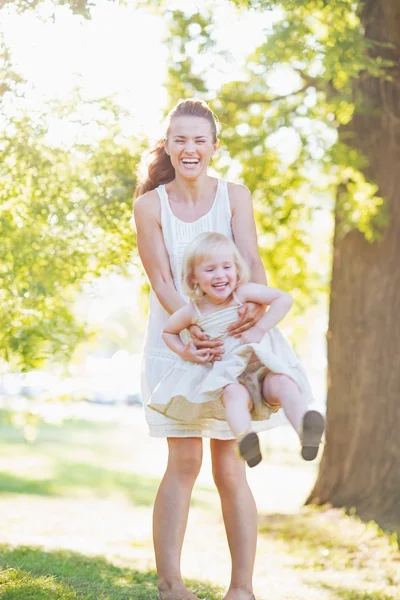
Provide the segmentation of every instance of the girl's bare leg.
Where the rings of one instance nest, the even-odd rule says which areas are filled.
[[[252,582],[257,540],[257,510],[253,496],[247,482],[244,462],[238,458],[236,448],[236,441],[211,440],[210,444],[214,479],[220,496],[222,510],[232,562],[231,580],[229,589],[223,600],[250,600],[252,593]]]
[[[268,373],[263,382],[262,387],[263,396],[266,402],[272,406],[282,406],[286,416],[296,432],[300,435],[301,431],[303,418],[307,410],[307,404],[305,399],[302,395],[297,385],[292,379],[285,375],[273,373]]]
[[[223,395],[223,402],[225,410],[226,419],[235,437],[237,438],[251,429],[251,421],[250,410],[252,406],[252,401],[248,391],[242,384],[232,384],[225,387]]]
[[[202,438],[168,438],[169,455],[167,467],[155,500],[153,516],[153,537],[158,577],[158,586],[161,600],[198,600],[196,596],[187,589],[182,580],[180,565],[182,547],[187,524],[190,500],[193,486],[200,470],[202,459]]]
[[[325,425],[323,416],[317,410],[308,410],[307,404],[296,383],[288,377],[283,375],[269,373],[265,378],[263,384],[263,395],[265,400],[271,405],[277,405],[281,404],[288,419],[299,436],[302,445],[301,454],[303,458],[308,461],[314,460],[317,456]]]

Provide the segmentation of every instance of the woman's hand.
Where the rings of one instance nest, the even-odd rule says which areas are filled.
[[[228,328],[228,335],[235,337],[241,337],[241,334],[257,324],[260,319],[264,316],[266,308],[267,306],[251,302],[246,302],[238,309],[239,316],[239,320],[231,324]]]
[[[217,360],[221,360],[221,356],[224,352],[224,346],[222,340],[211,340],[202,330],[198,325],[191,325],[188,329],[190,334],[192,338],[193,343],[197,349],[204,349],[209,350],[210,354],[210,362],[213,362]]]

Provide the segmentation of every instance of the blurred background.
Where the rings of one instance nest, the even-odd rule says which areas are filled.
[[[327,413],[326,444],[313,464],[300,460],[297,437],[289,426],[262,434],[264,462],[248,476],[261,515],[254,593],[262,600],[400,600],[398,534],[400,530],[399,357],[400,105],[400,3],[393,0],[0,0],[0,522],[0,597],[16,599],[155,600],[157,585],[151,535],[151,509],[166,461],[166,440],[148,438],[140,391],[140,356],[146,324],[149,286],[139,261],[131,220],[133,195],[147,150],[164,135],[164,118],[179,99],[196,96],[208,102],[221,122],[220,147],[211,164],[211,173],[249,186],[253,196],[260,253],[270,283],[292,293],[295,306],[280,326],[300,357],[310,377],[318,409]],[[221,599],[229,576],[229,556],[208,451],[194,491],[182,566],[199,598]]]

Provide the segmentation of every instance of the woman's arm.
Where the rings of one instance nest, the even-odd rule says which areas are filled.
[[[157,191],[152,190],[137,198],[134,204],[134,217],[137,235],[137,243],[139,255],[153,290],[164,309],[170,314],[174,313],[185,304],[184,299],[178,294],[173,281],[168,254],[165,245],[161,226],[160,207]]]
[[[248,265],[250,269],[250,278],[252,282],[260,284],[267,285],[267,281],[264,268],[259,255],[251,194],[246,186],[229,183],[228,188],[230,202],[232,214],[231,224],[234,240],[240,252]],[[242,333],[256,325],[263,317],[265,313],[265,306],[258,304],[247,302],[244,306],[239,309],[239,320],[228,328],[229,335],[240,337]]]
[[[242,302],[254,302],[260,304],[269,306],[268,311],[258,323],[256,327],[265,333],[271,329],[276,325],[284,318],[291,308],[293,304],[292,296],[288,293],[268,286],[251,283],[239,287],[237,293],[238,299]]]
[[[137,235],[137,243],[139,255],[150,282],[151,286],[160,302],[166,311],[171,314],[175,312],[180,308],[185,305],[184,299],[178,294],[173,281],[168,254],[165,245],[161,227],[160,208],[158,196],[157,192],[153,190],[137,198],[134,204],[134,217]]]
[[[192,341],[190,340],[184,344],[179,335],[184,329],[195,323],[195,316],[193,312],[193,305],[187,304],[169,317],[162,330],[162,337],[166,345],[183,359],[198,363],[204,363],[209,361],[211,357],[211,353],[209,349],[196,349]]]
[[[267,281],[265,271],[259,254],[257,240],[257,234],[254,217],[252,198],[250,192],[246,186],[229,183],[228,188],[232,214],[231,226],[235,243],[250,269],[250,280],[255,283],[266,285]]]

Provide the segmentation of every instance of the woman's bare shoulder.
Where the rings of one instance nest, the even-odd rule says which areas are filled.
[[[233,216],[237,215],[248,214],[252,213],[252,197],[250,192],[248,188],[244,185],[231,182],[228,182],[228,192],[229,200]]]
[[[246,200],[251,201],[251,194],[249,190],[245,185],[232,182],[228,181],[228,193],[230,201],[235,203],[242,202]]]
[[[134,214],[136,218],[147,217],[147,218],[152,216],[159,219],[160,213],[160,200],[157,192],[155,189],[144,193],[135,199],[133,207]]]
[[[134,207],[136,211],[136,209],[143,210],[154,210],[154,207],[159,206],[160,202],[159,201],[159,197],[157,192],[155,189],[148,191],[141,195],[136,198],[134,202]]]

